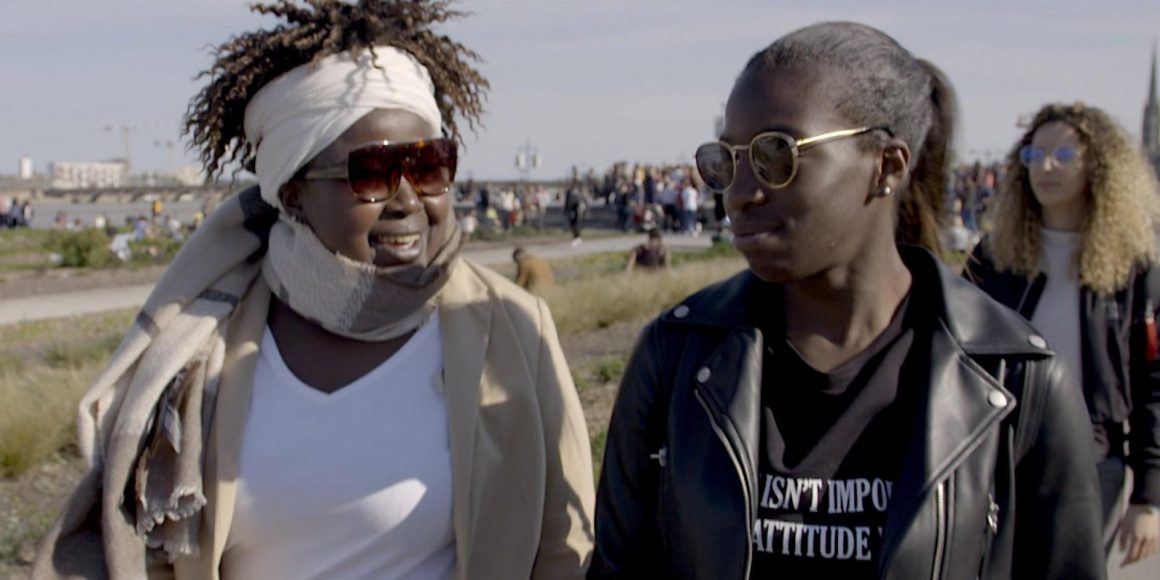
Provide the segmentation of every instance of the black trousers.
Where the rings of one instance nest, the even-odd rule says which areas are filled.
[[[1106,554],[1111,554],[1121,518],[1124,512],[1123,505],[1124,486],[1126,478],[1126,467],[1122,458],[1116,457],[1107,457],[1096,465],[1098,471],[1104,528],[1103,540]]]
[[[567,214],[567,218],[574,238],[580,238],[584,223],[584,217],[583,212],[577,211],[569,211]]]

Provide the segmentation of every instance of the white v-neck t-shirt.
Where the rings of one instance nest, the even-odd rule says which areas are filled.
[[[1066,365],[1077,385],[1082,385],[1082,350],[1080,332],[1080,284],[1078,278],[1078,268],[1073,261],[1081,240],[1081,233],[1042,229],[1041,230],[1041,268],[1046,277],[1045,286],[1029,322],[1047,339],[1052,348]]]
[[[329,395],[302,383],[287,367],[268,328],[265,332],[255,373],[252,398],[241,448],[235,510],[221,567],[224,580],[282,579],[449,579],[455,568],[455,539],[452,524],[452,477],[446,401],[442,389],[443,354],[437,312],[389,359],[359,379]]]

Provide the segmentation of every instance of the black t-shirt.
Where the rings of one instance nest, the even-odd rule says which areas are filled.
[[[917,326],[908,297],[887,328],[863,353],[824,374],[807,364],[785,338],[784,327],[777,324],[765,330],[769,339],[763,368],[762,419],[763,440],[759,455],[758,509],[752,532],[754,558],[751,578],[876,578],[882,530],[894,484],[900,473],[907,440],[912,433],[915,393],[927,376],[918,366],[922,356],[912,356]]]

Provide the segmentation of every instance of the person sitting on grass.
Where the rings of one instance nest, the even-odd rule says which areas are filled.
[[[648,270],[671,269],[671,259],[669,250],[663,243],[661,232],[655,229],[649,231],[646,243],[637,246],[629,253],[626,271],[631,273],[637,268]]]
[[[554,277],[550,266],[546,260],[528,253],[524,247],[516,247],[513,252],[513,259],[517,265],[516,284],[532,293],[538,293],[545,288],[554,287]]]

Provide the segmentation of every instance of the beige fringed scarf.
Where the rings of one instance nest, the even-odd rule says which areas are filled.
[[[145,577],[150,560],[169,560],[198,553],[200,511],[206,506],[202,476],[205,447],[224,359],[228,320],[262,269],[291,307],[331,331],[368,340],[401,335],[421,325],[456,263],[463,239],[453,227],[429,267],[386,270],[356,265],[325,250],[308,228],[279,222],[277,211],[262,201],[257,189],[250,189],[225,202],[183,248],[154,290],[104,372],[94,382],[82,400],[78,426],[81,452],[91,467],[41,549],[32,577],[53,579],[70,573],[62,568],[79,567],[90,575],[134,578]],[[328,289],[349,307],[335,310],[322,299]],[[293,256],[294,268],[282,263]],[[342,271],[344,276],[324,277]]]
[[[434,295],[450,276],[450,269],[445,267],[461,251],[463,240],[458,228],[453,227],[447,240],[431,240],[442,245],[429,265],[382,268],[338,255],[325,248],[309,228],[282,213],[282,218],[270,233],[270,250],[263,265],[263,275],[273,294],[297,312],[335,334],[363,341],[380,341],[393,339],[419,327],[435,308]]]

